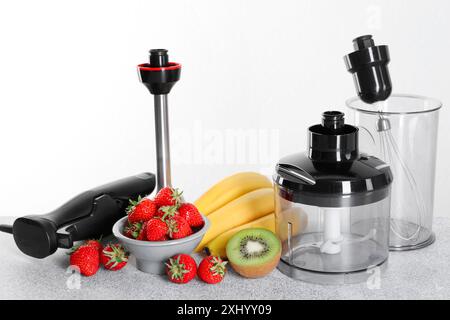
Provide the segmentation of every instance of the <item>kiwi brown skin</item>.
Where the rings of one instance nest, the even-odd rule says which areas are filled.
[[[256,266],[243,266],[237,265],[229,261],[230,264],[235,271],[242,276],[248,278],[258,278],[263,277],[267,275],[273,271],[277,266],[279,262],[281,255],[281,245],[280,249],[277,255],[275,255],[273,259],[266,263],[262,265]]]

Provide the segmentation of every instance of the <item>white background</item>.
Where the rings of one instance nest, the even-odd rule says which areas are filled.
[[[374,34],[377,43],[390,45],[392,61],[390,68],[396,92],[411,93],[435,97],[444,102],[440,121],[436,186],[435,216],[450,216],[447,200],[450,171],[448,160],[450,154],[449,133],[450,115],[446,105],[450,98],[449,82],[450,66],[450,1],[387,0],[317,1],[166,1],[49,1],[17,0],[0,2],[0,195],[2,204],[0,215],[19,215],[45,213],[81,191],[115,179],[145,171],[155,171],[153,109],[151,96],[139,82],[135,66],[146,61],[149,48],[168,48],[171,60],[183,63],[182,77],[169,97],[173,143],[173,167],[174,185],[185,189],[186,197],[192,200],[220,178],[237,171],[252,170],[269,173],[278,157],[305,149],[306,127],[319,121],[321,112],[327,109],[345,110],[344,101],[355,94],[353,84],[341,57],[352,50],[352,38],[367,33]],[[227,137],[241,134],[256,138],[258,147],[238,161],[234,155],[242,146],[221,144]]]

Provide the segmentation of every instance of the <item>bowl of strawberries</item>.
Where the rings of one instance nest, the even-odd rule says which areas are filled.
[[[159,191],[153,199],[140,197],[135,200],[130,200],[130,204],[127,210],[127,215],[115,223],[113,227],[113,234],[127,249],[136,259],[137,268],[143,272],[155,274],[165,274],[165,262],[174,255],[184,253],[189,254],[198,246],[209,227],[209,220],[200,213],[194,205],[183,201],[182,192],[175,188],[165,187]]]

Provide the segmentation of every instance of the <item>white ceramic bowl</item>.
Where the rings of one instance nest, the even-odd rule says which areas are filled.
[[[129,238],[124,235],[123,231],[127,221],[127,216],[123,217],[114,224],[113,229],[113,234],[124,246],[128,251],[136,257],[137,268],[143,272],[155,274],[164,274],[165,270],[165,262],[171,257],[177,254],[185,253],[186,254],[191,254],[201,241],[209,227],[210,224],[208,219],[202,215],[204,222],[204,226],[199,230],[193,234],[185,238],[173,240],[161,241],[142,241]]]

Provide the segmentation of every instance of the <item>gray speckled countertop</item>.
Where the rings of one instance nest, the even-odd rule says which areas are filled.
[[[369,289],[366,283],[353,285],[331,286],[316,285],[293,280],[276,270],[269,276],[256,280],[245,279],[230,271],[220,285],[208,285],[196,280],[182,286],[169,283],[165,277],[146,274],[139,271],[135,268],[133,259],[126,268],[118,272],[112,272],[101,269],[95,276],[89,278],[81,277],[78,289],[68,289],[67,282],[73,280],[72,284],[77,283],[77,279],[67,272],[68,260],[64,250],[60,250],[52,256],[42,260],[33,259],[24,255],[17,249],[11,236],[0,232],[0,254],[2,258],[0,265],[0,299],[178,299],[450,299],[450,218],[435,218],[434,230],[437,238],[435,243],[429,247],[416,251],[390,253],[388,268],[382,277],[379,289]],[[14,218],[0,218],[0,223],[11,223]]]

